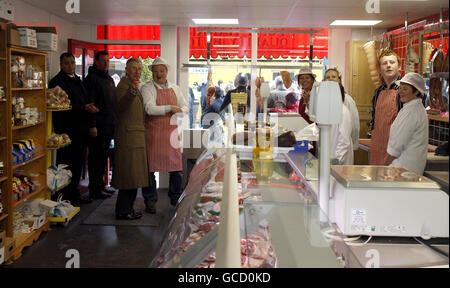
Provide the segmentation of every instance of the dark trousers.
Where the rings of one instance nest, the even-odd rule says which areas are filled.
[[[182,189],[183,173],[182,171],[176,171],[172,172],[169,172],[170,177],[169,180],[169,189],[168,194],[171,202],[177,202],[182,193]],[[155,175],[152,171],[150,174],[150,187],[142,188],[142,194],[144,198],[144,201],[147,206],[151,204],[155,204],[158,200],[158,196],[156,186],[156,182]]]
[[[101,127],[103,128],[98,128],[97,137],[89,137],[88,146],[89,150],[88,159],[89,187],[90,197],[100,192],[106,186],[103,180],[103,176],[105,172],[107,162],[107,158],[110,145],[113,135],[114,131],[113,127]]]
[[[116,202],[115,211],[116,215],[125,215],[130,214],[134,212],[134,203],[136,199],[137,193],[137,189],[120,189],[118,193],[117,201]]]
[[[64,199],[72,200],[76,199],[80,196],[80,192],[78,188],[82,172],[83,163],[84,155],[84,149],[87,145],[86,140],[86,135],[82,135],[70,134],[69,136],[71,140],[71,145],[58,150],[56,158],[56,164],[66,164],[69,166],[66,169],[70,170],[72,174],[71,184],[60,192],[63,193]]]

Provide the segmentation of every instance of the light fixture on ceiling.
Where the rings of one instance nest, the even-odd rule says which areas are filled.
[[[235,25],[239,24],[239,20],[237,19],[192,19],[195,24],[200,24],[204,25],[208,24],[217,25]]]
[[[329,25],[334,26],[373,26],[383,21],[379,20],[335,20]]]

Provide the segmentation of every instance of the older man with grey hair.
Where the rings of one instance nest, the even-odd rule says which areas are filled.
[[[140,60],[136,58],[131,58],[127,61],[126,68],[126,76],[121,79],[115,91],[113,100],[116,119],[115,128],[115,149],[114,153],[115,161],[115,167],[113,171],[113,186],[120,190],[119,192],[116,204],[116,218],[122,220],[132,220],[142,218],[142,212],[136,212],[133,208],[137,193],[137,188],[148,189],[149,180],[146,145],[145,124],[145,118],[143,98],[139,90],[141,74],[143,66]]]
[[[286,96],[289,92],[284,85],[283,80],[281,76],[277,76],[275,79],[276,89],[270,92],[270,95],[268,99],[268,108],[275,108],[275,106],[277,102],[282,103],[283,106],[287,105],[286,104]]]

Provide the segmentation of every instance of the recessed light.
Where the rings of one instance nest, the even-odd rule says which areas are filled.
[[[210,24],[220,25],[227,24],[231,25],[235,24],[235,25],[239,24],[239,23],[238,19],[192,19],[195,24],[203,24],[201,25]]]
[[[335,20],[329,25],[334,26],[373,26],[383,21],[380,20]]]

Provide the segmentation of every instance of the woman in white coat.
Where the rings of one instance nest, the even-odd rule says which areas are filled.
[[[357,106],[354,100],[349,94],[345,93],[344,105],[347,107],[350,112],[352,119],[352,135],[353,150],[355,151],[359,149],[359,141],[360,125],[359,114]],[[328,82],[328,80],[338,82],[342,87],[342,82],[341,73],[335,68],[328,68],[325,73],[325,78]]]
[[[327,75],[334,72],[334,70],[326,72],[325,77],[326,81],[333,81],[338,82],[341,92],[339,96],[341,97],[343,103],[342,108],[342,118],[341,123],[332,126],[331,133],[331,154],[333,158],[337,159],[339,165],[353,165],[354,158],[353,154],[353,150],[352,131],[353,130],[352,117],[351,113],[344,103],[345,99],[345,90],[340,81],[332,80]]]
[[[169,66],[163,58],[157,57],[150,66],[153,76],[153,80],[148,82],[142,87],[141,92],[143,96],[146,118],[145,122],[149,170],[151,177],[152,184],[149,190],[143,191],[144,200],[146,207],[146,211],[152,214],[156,213],[156,209],[155,204],[158,199],[156,189],[155,172],[169,172],[170,177],[169,184],[169,195],[171,205],[176,205],[179,198],[182,192],[182,161],[180,140],[178,134],[177,116],[181,117],[187,114],[189,110],[186,99],[178,86],[168,81],[167,78]]]
[[[425,82],[421,75],[414,73],[408,73],[399,81],[400,85],[399,91],[400,101],[405,105],[399,112],[390,129],[389,140],[387,150],[387,155],[385,159],[385,165],[399,167],[403,167],[422,175],[425,167],[428,148],[428,120],[426,111],[422,103],[422,96],[425,91]]]

